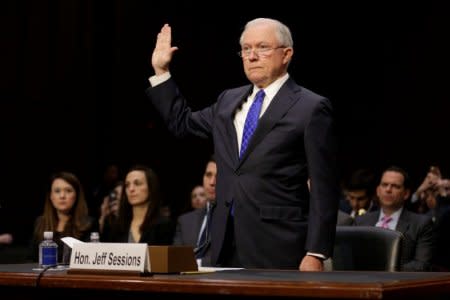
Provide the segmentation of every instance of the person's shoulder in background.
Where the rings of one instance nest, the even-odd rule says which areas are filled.
[[[353,225],[354,219],[347,213],[340,210],[338,210],[337,222],[337,226]]]

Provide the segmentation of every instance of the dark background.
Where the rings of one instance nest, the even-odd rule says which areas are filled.
[[[298,1],[295,10],[288,1],[273,1],[269,4],[258,1],[213,1],[202,5],[194,1],[146,1],[128,0],[104,1],[70,0],[58,1],[2,1],[0,12],[1,43],[0,62],[0,94],[2,195],[0,199],[2,220],[16,235],[18,241],[26,241],[35,217],[41,213],[49,175],[56,170],[70,170],[79,176],[89,195],[101,179],[104,167],[109,163],[118,163],[123,170],[135,162],[146,163],[155,169],[160,176],[167,201],[176,216],[187,202],[192,185],[201,182],[205,160],[212,151],[211,142],[196,139],[176,140],[169,134],[147,101],[144,91],[149,85],[147,79],[152,73],[149,62],[156,35],[164,23],[170,23],[173,29],[173,44],[180,48],[173,61],[171,71],[193,108],[198,109],[212,103],[223,89],[247,83],[237,53],[239,49],[238,39],[244,24],[255,17],[272,17],[280,20],[291,28],[296,52],[289,72],[298,83],[331,99],[335,107],[340,144],[339,161],[343,178],[356,167],[371,167],[377,172],[391,164],[401,165],[410,171],[415,184],[419,183],[431,164],[439,164],[445,176],[450,171],[448,136],[450,46],[450,18],[443,4],[427,1],[418,4],[366,2],[360,4],[317,1]]]

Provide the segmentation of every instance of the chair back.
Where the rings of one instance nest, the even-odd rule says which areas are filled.
[[[332,270],[377,271],[397,271],[399,267],[401,251],[401,245],[403,238],[403,234],[397,231],[371,226],[336,226],[336,233],[334,253],[332,259]]]

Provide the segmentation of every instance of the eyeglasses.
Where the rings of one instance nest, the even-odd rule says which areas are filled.
[[[252,51],[259,57],[264,57],[268,56],[271,52],[271,51],[282,48],[287,48],[284,46],[272,47],[265,45],[260,45],[254,48],[250,47],[246,47],[242,48],[242,50],[237,53],[240,57],[245,58],[249,57],[251,55]]]

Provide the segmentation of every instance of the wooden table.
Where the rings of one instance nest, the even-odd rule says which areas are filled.
[[[306,273],[295,271],[265,270],[245,270],[183,275],[175,274],[166,275],[162,274],[155,274],[148,276],[76,274],[69,274],[65,271],[48,271],[42,274],[31,269],[36,265],[28,264],[19,265],[0,265],[0,295],[10,294],[15,295],[14,299],[46,298],[51,299],[79,299],[83,300],[94,299],[147,299],[156,297],[161,298],[175,297],[185,299],[212,299],[231,298],[235,299],[268,296],[272,298],[318,298],[341,299],[388,299],[413,298],[430,299],[437,298],[441,299],[450,298],[450,273],[422,272],[359,272],[343,271]]]

